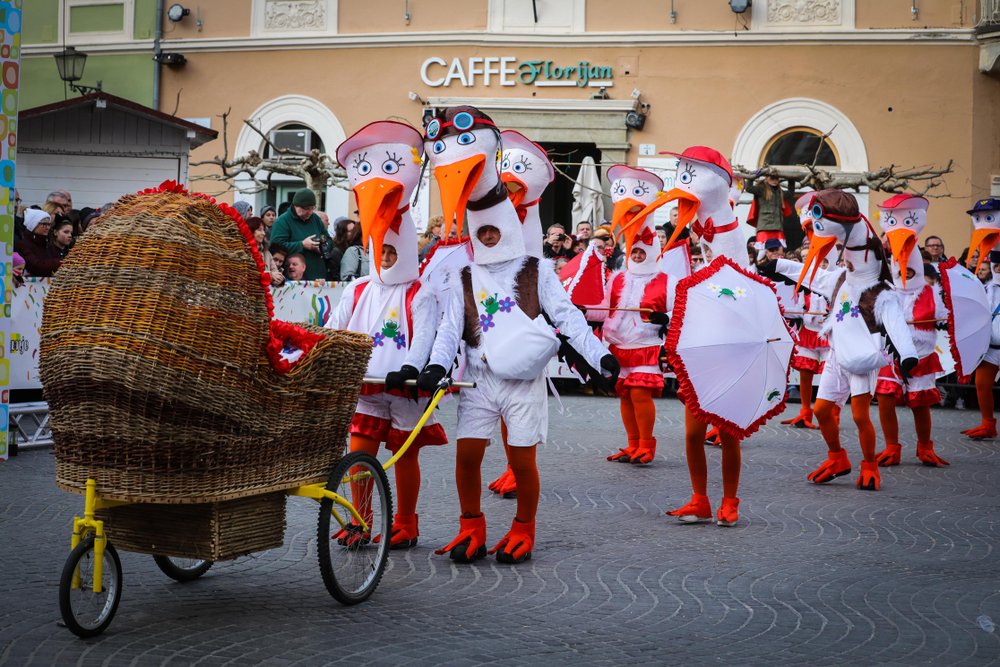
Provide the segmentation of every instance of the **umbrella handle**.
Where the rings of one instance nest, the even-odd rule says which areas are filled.
[[[921,324],[943,322],[948,322],[947,318],[938,318],[936,319],[928,319],[908,321],[907,320],[907,324]]]
[[[581,306],[587,310],[602,311],[612,311],[633,312],[648,313],[655,312],[650,308],[629,308],[619,307],[615,308],[609,307],[599,307]]]

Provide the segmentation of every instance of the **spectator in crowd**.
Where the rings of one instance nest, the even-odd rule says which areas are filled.
[[[550,259],[554,259],[561,256],[565,256],[565,252],[563,247],[563,243],[566,236],[565,229],[561,224],[553,223],[548,227],[543,248],[543,256]]]
[[[929,256],[928,263],[937,264],[947,259],[945,252],[945,247],[942,239],[934,235],[930,235],[925,240],[924,248]]]
[[[348,246],[341,261],[340,280],[345,281],[350,281],[369,274],[369,257],[362,244],[360,226],[349,220],[349,228]]]
[[[697,271],[705,266],[705,260],[702,245],[695,243],[690,247],[690,257],[692,272]]]
[[[784,247],[779,239],[770,239],[764,242],[765,260],[779,259],[785,257]]]
[[[974,264],[978,259],[979,254],[977,249],[972,251],[970,256],[970,248],[966,247],[962,252],[959,258],[958,262],[960,265],[968,267],[970,263]]]
[[[246,220],[247,226],[253,234],[263,261],[265,270],[270,275],[271,286],[279,286],[283,284],[285,279],[277,265],[270,251],[266,241],[266,230],[262,218],[254,216],[252,216]]]
[[[265,230],[265,238],[270,239],[271,228],[277,217],[277,215],[275,207],[270,205],[266,205],[262,208],[260,216],[263,222]]]
[[[65,259],[73,244],[74,240],[73,234],[74,224],[67,218],[61,217],[50,227],[48,245],[55,250],[55,255],[57,252],[60,259]]]
[[[250,217],[252,217],[253,211],[253,207],[249,202],[245,201],[237,201],[233,204],[233,208],[237,210],[242,218],[246,221]]]
[[[562,240],[562,256],[570,259],[575,256],[574,246],[576,242],[575,236],[568,234],[564,234]]]
[[[984,285],[990,283],[992,276],[992,265],[988,262],[985,261],[979,265],[977,272],[977,276]]]
[[[656,231],[658,238],[660,242],[661,250],[666,249],[667,243],[669,239],[665,226],[657,226]]]
[[[25,269],[25,260],[19,253],[14,252],[12,256],[12,282],[15,288],[24,285],[23,276]]]
[[[441,214],[431,218],[428,222],[426,231],[422,234],[418,240],[418,257],[421,263],[437,244],[441,240],[441,236],[443,229],[444,218]]]
[[[562,256],[556,258],[553,265],[556,274],[559,275],[560,271],[565,267],[569,260],[566,257]]]
[[[271,241],[285,246],[291,254],[302,254],[306,263],[305,280],[325,279],[327,275],[327,267],[324,255],[324,250],[329,253],[333,243],[321,218],[315,213],[316,203],[315,194],[306,187],[297,191],[294,195],[291,208],[276,219],[272,229]]]
[[[588,239],[577,238],[574,244],[572,249],[575,256],[585,251],[587,247],[588,243]]]
[[[289,281],[296,281],[307,280],[306,276],[307,266],[306,257],[301,253],[292,253],[287,256],[286,262],[286,276]]]
[[[24,258],[26,271],[28,275],[39,277],[47,277],[52,275],[61,265],[62,260],[57,249],[48,246],[48,236],[52,223],[52,218],[48,213],[42,210],[32,208],[25,211],[25,235],[15,243],[15,250]]]
[[[48,194],[45,202],[42,208],[48,212],[53,219],[56,214],[69,218],[73,209],[72,204],[72,197],[68,191],[64,190],[56,190]]]
[[[592,223],[585,221],[581,221],[576,226],[576,237],[578,240],[587,241],[593,236],[593,228]]]
[[[327,229],[329,234],[330,227],[329,216],[325,211],[317,211],[317,214],[321,219],[325,228]]]
[[[928,262],[924,264],[924,277],[927,284],[934,287],[940,280],[940,275],[934,263]]]
[[[676,229],[676,227],[679,214],[678,209],[675,207],[670,209],[669,214],[669,221],[663,225],[664,230],[666,233],[668,241]],[[678,240],[690,238],[690,228],[686,226],[682,231],[678,237]]]
[[[80,208],[80,216],[79,223],[74,228],[74,236],[79,236],[86,232],[90,225],[100,214],[101,210],[88,207]]]
[[[268,248],[274,264],[281,273],[284,274],[285,266],[285,261],[288,254],[288,250],[284,245],[276,243],[270,243]]]
[[[277,209],[277,217],[281,217],[291,206],[291,202],[286,201],[281,203],[280,203]]]

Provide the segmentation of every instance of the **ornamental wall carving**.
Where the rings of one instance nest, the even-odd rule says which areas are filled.
[[[264,30],[281,32],[296,31],[327,31],[327,0],[267,0],[264,9]]]

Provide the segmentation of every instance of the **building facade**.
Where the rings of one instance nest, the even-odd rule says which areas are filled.
[[[948,251],[957,255],[968,239],[970,202],[1000,188],[1000,0],[756,0],[746,11],[730,0],[470,0],[460,3],[441,0],[216,0],[182,3],[187,12],[174,22],[161,14],[161,52],[183,55],[183,66],[159,66],[159,109],[222,130],[220,115],[231,109],[225,138],[230,157],[265,148],[261,137],[239,121],[248,119],[279,142],[331,151],[349,134],[371,120],[394,118],[419,126],[426,110],[465,102],[485,109],[503,128],[517,129],[547,147],[562,174],[543,200],[545,219],[564,219],[577,164],[588,154],[604,167],[620,161],[656,169],[670,182],[674,160],[658,153],[698,144],[713,146],[743,167],[812,161],[845,171],[865,171],[884,166],[954,165],[934,191],[929,229],[945,238]],[[134,39],[77,45],[101,53],[150,57],[151,42]],[[284,200],[297,183],[277,182],[268,193],[236,194],[259,204]],[[354,210],[346,191],[334,188],[328,192],[327,208],[333,217]],[[49,58],[62,45],[35,42],[24,51],[33,58]],[[195,178],[213,169],[194,167],[192,187],[219,192],[219,183]],[[223,154],[218,140],[195,151],[191,162]],[[121,0],[126,18],[145,12],[146,0]],[[418,215],[431,215],[435,198],[425,188]],[[861,203],[872,210],[886,195],[860,192]],[[56,5],[96,4],[87,0],[47,0]]]

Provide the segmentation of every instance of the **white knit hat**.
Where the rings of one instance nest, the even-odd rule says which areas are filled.
[[[24,224],[28,231],[34,232],[38,225],[47,220],[51,222],[51,216],[43,210],[37,209],[26,209],[24,213]]]

